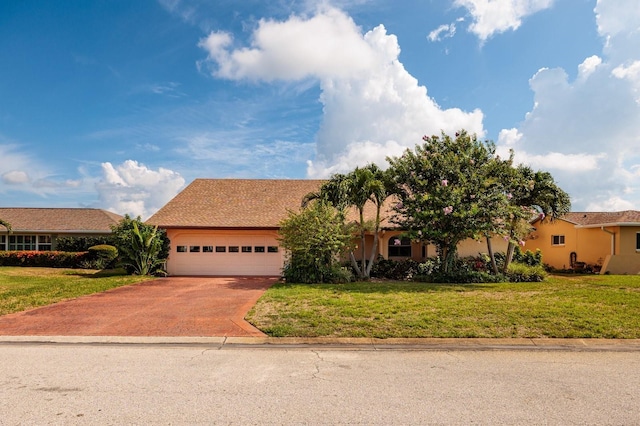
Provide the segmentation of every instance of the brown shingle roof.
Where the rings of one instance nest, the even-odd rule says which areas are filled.
[[[324,180],[265,179],[196,179],[148,220],[147,223],[166,228],[278,228],[281,220],[287,217],[287,211],[299,211],[303,197],[309,193],[318,191]],[[372,203],[368,203],[364,212],[369,220],[375,218],[375,209]],[[351,212],[350,218],[356,219],[356,215]]]
[[[147,223],[164,227],[238,228],[275,228],[283,218],[287,217],[287,210],[299,211],[303,196],[319,189],[323,181],[317,180],[285,180],[213,179],[196,179],[150,218]]]
[[[590,227],[588,226],[619,225],[625,225],[635,224],[636,226],[640,226],[640,211],[630,210],[617,212],[570,212],[560,218],[579,226]]]
[[[76,233],[102,233],[111,232],[110,226],[116,224],[121,220],[122,216],[101,209],[81,208],[0,208],[0,218],[12,225],[13,232],[53,232]],[[5,231],[4,227],[0,225],[0,230]]]

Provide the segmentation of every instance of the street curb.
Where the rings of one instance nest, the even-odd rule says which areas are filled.
[[[239,337],[188,337],[142,336],[0,336],[0,345],[22,344],[55,345],[117,345],[172,346],[203,346],[215,349],[322,349],[378,351],[384,350],[449,351],[469,350],[474,351],[507,350],[534,351],[590,351],[633,352],[640,351],[640,339],[565,339],[543,338],[392,338],[386,339],[364,338],[311,338]]]

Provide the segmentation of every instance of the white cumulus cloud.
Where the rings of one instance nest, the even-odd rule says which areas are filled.
[[[157,170],[148,169],[145,165],[133,160],[128,160],[115,167],[109,162],[102,163],[102,177],[96,185],[101,207],[122,214],[128,214],[146,219],[171,199],[183,188],[185,181],[179,173],[161,167]]]
[[[631,208],[640,209],[640,185],[636,168],[640,162],[640,105],[638,98],[640,67],[640,30],[640,5],[637,1],[599,0],[595,9],[599,31],[605,42],[602,55],[592,55],[577,65],[577,78],[572,81],[565,70],[542,68],[530,79],[530,86],[534,94],[534,106],[518,129],[506,129],[501,132],[498,142],[500,149],[514,148],[518,160],[552,172],[562,187],[570,193],[575,209],[604,210]],[[627,15],[634,15],[636,19],[629,19]]]
[[[460,7],[466,8],[474,20],[468,29],[475,34],[483,42],[495,34],[518,29],[521,25],[524,18],[542,10],[549,8],[553,5],[554,0],[455,0],[454,4]]]
[[[308,177],[326,177],[335,172],[343,172],[374,160],[383,168],[385,155],[396,155],[404,149],[420,143],[423,134],[439,134],[441,130],[451,134],[462,127],[483,137],[483,113],[479,110],[466,112],[456,108],[443,109],[427,93],[427,89],[408,73],[399,59],[400,49],[396,36],[387,33],[385,27],[381,25],[365,33],[343,12],[334,8],[322,8],[309,18],[293,15],[285,21],[262,20],[254,31],[250,47],[235,47],[230,35],[216,31],[200,42],[200,46],[208,52],[207,65],[211,67],[213,75],[219,78],[256,81],[297,81],[303,79],[315,79],[320,83],[324,115],[317,137],[316,159],[308,166]]]

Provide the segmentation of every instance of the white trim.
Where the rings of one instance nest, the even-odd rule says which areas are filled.
[[[589,225],[575,225],[576,228],[591,228],[612,227],[640,227],[640,222],[622,222],[614,223],[616,222],[612,223],[595,224]]]

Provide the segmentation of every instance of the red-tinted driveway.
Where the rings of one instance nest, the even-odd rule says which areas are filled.
[[[246,314],[259,298],[277,279],[269,277],[170,277],[117,288],[105,292],[58,303],[44,307],[0,317],[0,335],[93,336],[264,336],[264,334],[243,319]]]

